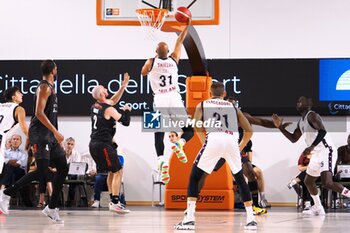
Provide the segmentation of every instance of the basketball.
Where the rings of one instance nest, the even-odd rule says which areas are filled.
[[[188,21],[192,16],[191,12],[185,7],[180,7],[178,8],[177,9],[175,15],[176,20],[181,23],[185,23],[188,22]]]

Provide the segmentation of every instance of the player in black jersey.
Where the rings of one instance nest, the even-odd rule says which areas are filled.
[[[57,207],[64,180],[68,172],[68,169],[64,151],[60,144],[64,140],[64,136],[58,131],[57,122],[57,109],[58,111],[57,97],[54,88],[54,84],[57,74],[57,67],[54,61],[50,60],[46,60],[41,63],[42,79],[37,88],[35,95],[35,106],[34,111],[35,115],[32,117],[29,129],[29,141],[31,145],[31,149],[35,158],[37,166],[36,170],[27,174],[23,177],[11,187],[0,193],[0,210],[5,213],[8,213],[8,208],[10,196],[15,194],[17,190],[30,182],[34,180],[38,180],[42,177],[46,176],[48,171],[49,163],[54,164],[57,170],[56,176],[53,181],[53,192],[49,204],[42,212],[56,223],[63,223],[63,220],[59,216]]]
[[[128,127],[130,123],[130,118],[129,113],[131,109],[129,105],[124,105],[123,109],[118,112],[114,107],[119,101],[124,91],[128,84],[129,78],[128,72],[124,74],[124,79],[120,88],[110,99],[107,99],[108,93],[107,89],[100,85],[95,87],[92,91],[92,95],[96,102],[92,105],[91,110],[92,132],[90,137],[91,139],[89,145],[90,154],[96,163],[98,172],[108,171],[107,185],[111,197],[111,201],[109,204],[109,210],[121,214],[125,214],[130,212],[119,200],[119,194],[121,182],[120,176],[118,174],[121,169],[122,168],[118,158],[117,152],[113,146],[113,140],[116,130],[116,123],[117,121]]]

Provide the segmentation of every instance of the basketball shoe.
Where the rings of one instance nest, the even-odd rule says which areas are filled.
[[[311,206],[311,202],[309,201],[305,201],[304,206],[305,204],[304,211],[309,210],[310,210]]]
[[[260,207],[265,208],[271,208],[271,205],[266,199],[262,199],[259,204]]]
[[[302,212],[304,215],[308,215],[319,216],[325,215],[325,212],[323,206],[317,206],[313,205],[315,206],[311,206],[309,210],[305,210]]]
[[[195,230],[195,221],[186,221],[184,220],[174,226],[174,229],[177,230]]]
[[[267,213],[267,212],[266,208],[262,208],[254,206],[253,207],[254,215],[262,215]]]
[[[96,200],[94,200],[94,203],[90,206],[93,208],[99,208],[100,206],[100,201]]]
[[[42,212],[45,216],[49,217],[52,221],[59,224],[63,224],[64,222],[65,221],[61,219],[58,212],[59,211],[58,208],[52,209],[50,209],[48,205],[47,205]]]
[[[3,214],[7,215],[9,213],[8,209],[9,211],[9,204],[11,197],[3,193],[4,191],[5,190],[0,190],[0,213]]]
[[[119,202],[118,204],[113,204],[115,203],[111,202],[109,204],[109,209],[111,212],[115,212],[119,214],[126,214],[130,213],[130,211],[128,208],[127,210],[124,204],[123,206],[123,204]]]
[[[257,230],[257,222],[253,221],[252,221],[248,223],[244,226],[245,231],[246,230]]]
[[[177,157],[180,161],[180,162],[185,163],[187,163],[188,160],[183,148],[184,144],[183,144],[180,139],[178,142],[174,143],[174,144],[171,149],[172,149],[174,153],[175,153]]]

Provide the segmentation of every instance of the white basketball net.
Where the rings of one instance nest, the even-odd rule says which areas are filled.
[[[141,27],[144,29],[145,33],[145,39],[156,40],[158,39],[158,34],[163,25],[168,14],[168,10],[164,9],[156,9],[148,8],[150,9],[144,8],[146,9],[137,9],[136,12],[138,18],[141,24]]]

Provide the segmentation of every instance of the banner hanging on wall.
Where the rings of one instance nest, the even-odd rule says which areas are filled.
[[[333,63],[321,60],[321,67],[319,59],[214,59],[208,61],[208,69],[214,81],[220,81],[224,83],[228,96],[236,96],[244,110],[253,115],[270,115],[274,113],[281,115],[297,115],[295,106],[299,96],[303,95],[313,99],[315,109],[323,115],[348,115],[350,107],[350,90],[341,90],[341,99],[334,98],[329,101],[322,90],[327,89],[327,72],[333,72],[330,66],[348,59],[334,59]],[[93,87],[100,84],[105,86],[111,95],[118,90],[122,82],[124,72],[128,72],[131,78],[122,98],[116,107],[121,107],[126,104],[130,104],[133,108],[132,115],[141,115],[146,111],[152,111],[153,94],[147,77],[143,77],[140,72],[145,60],[56,60],[58,68],[58,78],[55,86],[58,94],[59,102],[59,116],[84,116],[89,115],[89,110],[93,100],[91,93]],[[29,116],[33,113],[33,95],[41,79],[40,66],[41,61],[35,60],[16,61],[0,61],[0,86],[1,102],[3,102],[2,93],[5,89],[14,85],[18,86],[24,95],[24,106]],[[179,88],[184,100],[186,91],[186,77],[192,75],[188,60],[181,60],[179,66]]]

